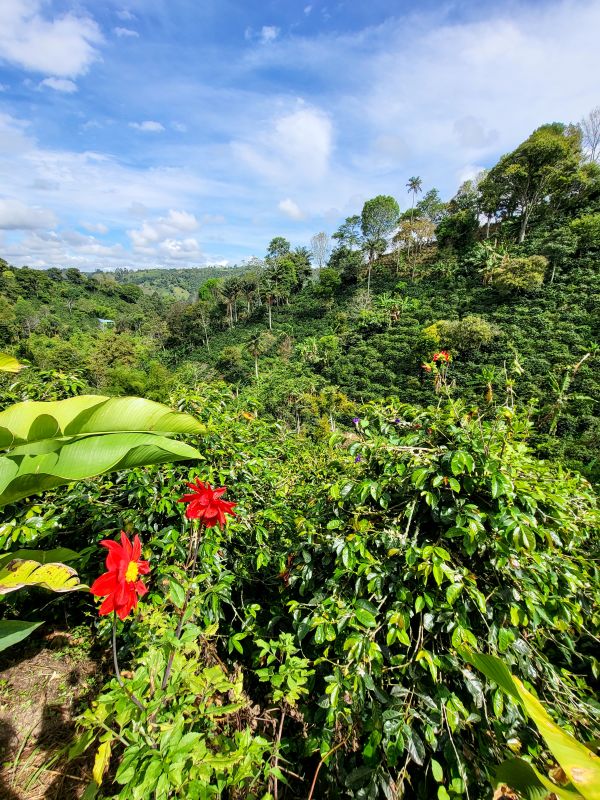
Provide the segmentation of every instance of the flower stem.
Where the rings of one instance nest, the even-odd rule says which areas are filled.
[[[112,627],[112,641],[113,663],[117,680],[121,687],[132,701],[141,711],[145,711],[145,707],[143,704],[125,685],[121,675],[118,663],[116,641],[116,612],[113,612]]]
[[[188,557],[186,567],[190,571],[189,584],[181,610],[179,619],[175,633],[176,640],[180,639],[182,634],[184,619],[188,606],[191,595],[191,584],[195,576],[200,538],[201,528],[194,526],[192,530],[192,534],[188,551]],[[171,673],[175,652],[174,647],[170,652],[161,686],[161,690],[165,690]]]

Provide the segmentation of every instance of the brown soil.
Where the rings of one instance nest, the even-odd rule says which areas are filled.
[[[94,686],[101,676],[98,664],[90,655],[86,643],[69,633],[55,632],[24,647],[16,647],[17,655],[8,650],[0,656],[0,800],[73,800],[80,798],[90,779],[91,770],[89,756],[67,764],[61,752],[74,738],[74,718],[85,706],[85,698],[94,694]]]

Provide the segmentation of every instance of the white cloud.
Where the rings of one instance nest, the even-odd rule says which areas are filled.
[[[552,120],[575,121],[598,101],[598,83],[587,78],[600,72],[600,50],[597,46],[596,33],[600,26],[600,2],[570,0],[533,7],[525,3],[511,7],[511,12],[506,14],[501,5],[488,12],[485,18],[451,23],[440,10],[440,18],[424,17],[415,20],[410,39],[406,37],[406,24],[397,23],[388,47],[380,50],[368,67],[366,79],[374,91],[362,91],[365,119],[378,134],[400,136],[409,144],[401,161],[423,165],[422,170],[445,172],[447,180],[455,171],[470,164],[493,161],[501,153],[513,148],[537,126]]]
[[[123,9],[116,12],[117,17],[121,20],[126,21],[130,21],[136,19],[135,15],[127,9]]]
[[[262,26],[260,34],[260,40],[264,45],[271,42],[278,38],[280,31],[279,27],[273,26]]]
[[[311,12],[313,8],[313,6],[312,5],[308,5],[304,7],[304,14],[308,16]]]
[[[186,133],[188,129],[187,125],[183,123],[179,122],[174,122],[170,125],[174,130],[180,133]]]
[[[59,92],[68,93],[73,93],[77,91],[77,86],[75,82],[69,79],[50,77],[41,81],[39,85],[41,87],[47,87]]]
[[[250,168],[268,181],[285,184],[297,182],[304,184],[321,179],[327,172],[333,144],[333,128],[330,117],[319,109],[299,103],[297,109],[280,115],[271,120],[266,128],[257,132],[253,139],[232,141],[232,148],[235,156]]]
[[[47,209],[31,207],[15,199],[0,199],[0,230],[32,230],[55,227],[57,223],[57,219],[53,212]]]
[[[50,230],[50,232],[32,232],[18,242],[12,244],[4,249],[8,262],[18,265],[24,263],[35,267],[64,266],[75,266],[81,269],[91,266],[96,267],[99,263],[107,262],[107,267],[120,263],[126,263],[127,255],[121,244],[104,245],[92,236],[85,236],[76,231],[66,231],[60,234]]]
[[[276,40],[279,36],[280,32],[280,27],[265,25],[259,31],[255,31],[252,27],[246,27],[244,34],[245,41],[251,41],[257,39],[262,44],[268,44]]]
[[[290,198],[286,198],[278,203],[278,208],[291,219],[299,221],[305,218],[305,215],[296,203]]]
[[[136,31],[128,28],[122,27],[114,27],[113,31],[115,35],[121,38],[138,38],[140,34]]]
[[[160,217],[153,222],[146,220],[139,229],[132,229],[127,232],[135,249],[143,251],[148,248],[155,246],[168,239],[172,240],[177,233],[189,233],[199,229],[199,223],[194,214],[184,211],[179,211],[171,209],[165,217]]]
[[[140,123],[134,122],[128,124],[132,128],[142,132],[163,132],[165,129],[163,125],[160,122],[148,120]]]
[[[93,223],[85,222],[81,224],[84,228],[92,233],[98,233],[102,235],[106,234],[109,230],[108,226],[102,223]]]
[[[70,13],[50,20],[43,15],[44,3],[40,0],[3,0],[0,4],[0,58],[27,70],[63,77],[74,77],[85,73],[92,62],[98,58],[98,46],[104,41],[97,23],[87,16]]]
[[[167,261],[203,262],[205,257],[196,239],[194,238],[188,238],[181,240],[169,238],[160,243],[158,247],[158,252],[161,257]]]

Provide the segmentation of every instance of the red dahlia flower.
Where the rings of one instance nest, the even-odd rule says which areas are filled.
[[[139,537],[135,534],[132,545],[126,534],[122,530],[121,535],[121,544],[110,540],[104,540],[100,543],[109,550],[106,562],[107,572],[102,575],[92,584],[90,591],[93,595],[106,598],[99,607],[99,615],[107,615],[114,610],[122,621],[138,603],[138,596],[143,596],[148,590],[142,581],[138,577],[149,573],[150,567],[148,561],[140,560],[141,550],[141,543]]]
[[[436,353],[434,354],[433,359],[435,361],[443,360],[444,361],[449,362],[451,358],[449,353],[448,352],[448,351],[443,350]]]
[[[178,502],[188,503],[184,515],[189,519],[198,519],[208,528],[218,525],[223,527],[226,522],[225,514],[235,515],[234,508],[236,503],[220,499],[227,489],[223,487],[213,489],[209,483],[205,483],[196,478],[195,483],[186,483],[192,492],[183,496]]]

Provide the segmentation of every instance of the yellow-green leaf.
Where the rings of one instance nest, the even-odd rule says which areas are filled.
[[[12,356],[2,352],[0,352],[0,371],[4,372],[13,373],[17,373],[25,367],[25,365],[21,364],[16,358]]]
[[[112,742],[113,741],[109,740],[101,743],[95,757],[92,775],[94,780],[98,786],[102,784],[103,777],[108,767],[110,759]]]
[[[560,786],[556,784],[523,759],[517,758],[505,761],[498,769],[496,773],[497,786],[507,785],[521,796],[527,800],[546,800],[554,795],[558,800],[583,800],[583,796],[574,789],[572,785]]]
[[[63,563],[52,563],[44,564],[31,560],[13,559],[0,570],[0,596],[27,586],[37,586],[49,589],[55,592],[67,592],[85,588],[80,582],[76,571]]]
[[[600,759],[587,747],[557,725],[537,698],[527,690],[519,679],[512,675],[502,660],[494,656],[477,653],[466,649],[463,654],[466,659],[518,702],[535,724],[545,740],[550,750],[574,787],[585,800],[600,800]]]

